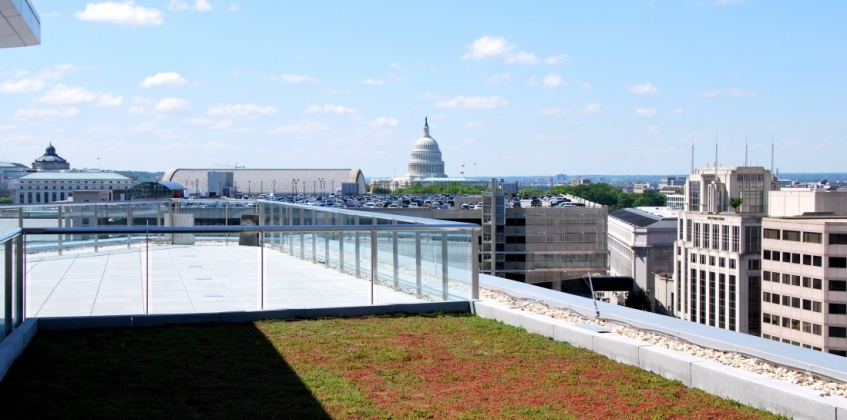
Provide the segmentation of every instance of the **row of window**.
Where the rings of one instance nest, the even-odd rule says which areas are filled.
[[[68,185],[68,190],[72,190],[74,189],[79,190],[83,188],[81,187],[83,186],[77,185],[75,189],[72,185]],[[37,186],[33,189],[37,190],[42,190],[41,186]],[[61,185],[59,189],[64,191],[65,187],[65,186]],[[31,186],[27,186],[27,190],[31,190],[34,188]],[[45,186],[44,190],[50,190],[49,186]],[[114,186],[110,185],[109,186],[109,190],[113,189]],[[52,190],[57,190],[56,186],[52,186]],[[88,186],[85,186],[85,189],[88,189]],[[105,185],[101,187],[105,188]]]
[[[801,346],[801,343],[787,339],[780,339],[780,337],[774,336],[767,334],[762,334],[762,337],[766,339],[770,339],[775,341],[793,345],[797,346]],[[806,344],[802,344],[802,347],[809,349],[812,349],[818,351],[823,351],[820,347],[813,346]],[[829,352],[832,353],[832,351]]]
[[[822,310],[822,302],[814,301],[807,299],[803,299],[786,295],[781,295],[776,293],[764,292],[762,298],[764,302],[782,305],[807,310],[820,313]],[[847,314],[847,305],[843,304],[829,303],[830,314]]]
[[[763,259],[772,261],[806,265],[820,267],[822,266],[822,257],[818,256],[795,253],[784,252],[767,250],[763,250]]]
[[[762,320],[765,324],[770,324],[799,331],[801,330],[806,333],[822,336],[822,325],[807,322],[786,317],[781,317],[777,315],[772,315],[767,313],[763,313]],[[829,327],[831,338],[832,336],[833,328],[840,328],[838,327]]]
[[[722,267],[727,267],[727,259],[723,257],[708,256],[700,254],[699,257],[699,263],[704,265],[707,264],[708,259],[708,265]],[[736,269],[736,259],[728,258],[729,264],[729,269]],[[691,253],[691,263],[698,263],[698,254]],[[681,251],[682,247],[677,249]]]
[[[820,290],[822,289],[822,280],[808,277],[802,277],[802,283],[800,276],[785,274],[781,274],[777,272],[763,271],[762,274],[763,281],[770,281],[779,283],[780,281],[784,284],[809,288]],[[832,281],[830,281],[830,289],[831,291],[833,286]]]
[[[768,229],[767,228],[763,230],[763,235],[764,239],[783,240],[788,241],[801,242],[814,243],[820,244],[823,243],[823,234],[816,232],[804,232],[788,230]],[[847,233],[829,233],[829,245],[847,245]]]
[[[81,182],[79,181],[68,181],[68,183]],[[27,183],[31,183],[34,181],[30,180],[27,180]],[[88,181],[84,181],[82,182],[88,184],[90,182]],[[108,181],[110,184],[115,182],[117,181]],[[98,181],[90,181],[92,183],[97,183]],[[106,183],[106,181],[99,181],[102,184],[102,183]],[[60,183],[65,183],[65,181],[58,181]],[[52,182],[53,184],[57,183],[57,181],[53,181]],[[49,181],[44,182],[49,184]],[[39,180],[35,182],[39,183]]]

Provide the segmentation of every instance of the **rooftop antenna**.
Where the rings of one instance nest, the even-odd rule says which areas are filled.
[[[694,135],[692,135],[691,152],[691,172],[689,173],[693,174],[694,172]]]

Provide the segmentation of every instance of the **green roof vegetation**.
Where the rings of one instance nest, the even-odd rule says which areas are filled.
[[[107,172],[53,172],[47,171],[45,172],[35,172],[20,178],[22,180],[116,180],[127,181],[130,179],[117,173]]]
[[[202,324],[139,328],[39,332],[0,384],[4,415],[13,418],[322,418],[722,418],[778,418],[771,414],[710,395],[637,368],[617,363],[598,354],[496,322],[469,315],[401,315],[352,319],[276,320],[244,324]]]

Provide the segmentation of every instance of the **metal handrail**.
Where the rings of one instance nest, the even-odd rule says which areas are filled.
[[[0,243],[2,243],[14,238],[24,233],[22,229],[21,228],[17,228],[1,235],[0,236]]]
[[[482,230],[479,225],[458,222],[453,224],[409,225],[305,225],[283,226],[187,226],[183,227],[177,226],[119,226],[97,227],[38,227],[16,229],[26,235],[53,234],[143,234],[147,233],[156,234],[193,233],[238,233],[247,232],[252,233],[263,232],[353,232],[374,231],[378,232],[409,231],[460,231],[467,230],[471,234],[475,230]]]

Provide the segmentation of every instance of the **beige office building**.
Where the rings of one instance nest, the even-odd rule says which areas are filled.
[[[774,206],[772,214],[781,216],[763,218],[762,269],[762,337],[847,357],[847,204],[847,191],[805,189],[771,192],[771,201]]]

